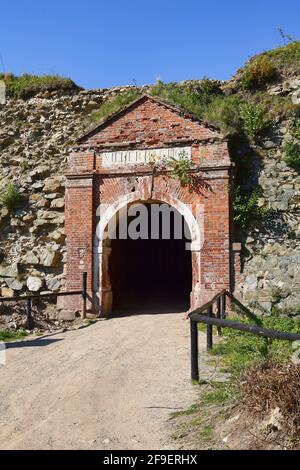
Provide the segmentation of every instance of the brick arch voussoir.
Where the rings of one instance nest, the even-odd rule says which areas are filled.
[[[191,236],[191,251],[200,251],[202,239],[201,232],[201,221],[197,221],[197,220],[193,213],[192,206],[182,201],[173,195],[160,192],[161,191],[153,191],[151,200],[156,200],[168,204],[177,210],[184,218],[188,226]],[[140,191],[135,191],[121,196],[102,212],[100,209],[99,220],[96,231],[96,236],[99,246],[102,246],[105,235],[105,231],[111,219],[123,208],[127,205],[136,202],[144,200]]]

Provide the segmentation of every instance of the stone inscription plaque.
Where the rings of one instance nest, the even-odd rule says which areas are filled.
[[[161,163],[165,160],[172,158],[179,159],[183,155],[187,158],[191,160],[191,147],[174,147],[172,148],[149,149],[137,150],[127,150],[121,151],[107,152],[101,153],[102,163],[102,167],[111,167],[133,165],[140,165],[152,163]]]

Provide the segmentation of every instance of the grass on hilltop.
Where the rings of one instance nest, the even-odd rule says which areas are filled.
[[[25,74],[18,76],[8,73],[4,74],[0,74],[0,80],[5,81],[6,87],[7,95],[12,97],[23,98],[28,98],[42,91],[58,91],[60,90],[65,91],[77,89],[79,87],[69,78],[67,78],[56,75],[46,75],[36,76],[38,75]]]

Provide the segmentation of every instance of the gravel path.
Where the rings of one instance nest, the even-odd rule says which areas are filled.
[[[7,350],[7,365],[0,368],[0,449],[153,449],[176,448],[176,443],[169,437],[172,431],[169,417],[171,412],[185,409],[197,400],[197,392],[190,382],[189,341],[189,323],[183,320],[183,314],[155,314],[123,317],[102,321],[83,329],[22,342],[11,344]]]

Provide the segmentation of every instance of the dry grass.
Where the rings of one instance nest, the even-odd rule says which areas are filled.
[[[251,414],[256,413],[262,418],[278,407],[283,419],[282,425],[291,437],[300,437],[300,365],[290,364],[281,364],[277,362],[266,362],[259,365],[254,366],[242,374],[240,382],[241,399],[244,406]]]
[[[265,55],[263,55],[253,58],[245,68],[242,77],[242,83],[245,89],[255,89],[263,87],[267,84],[275,80],[277,76],[277,69],[269,58]]]

